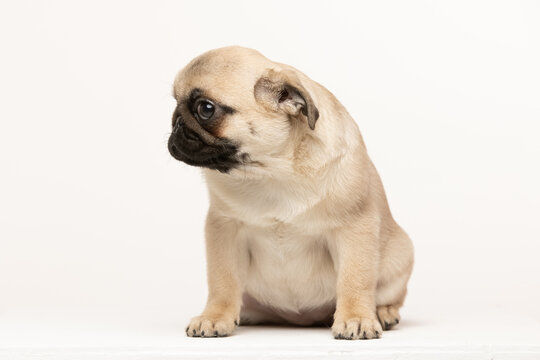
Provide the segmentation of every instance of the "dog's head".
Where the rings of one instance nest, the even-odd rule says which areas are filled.
[[[254,50],[238,47],[229,47],[210,51],[192,60],[177,76],[174,86],[174,97],[178,102],[172,118],[172,132],[168,143],[169,151],[173,157],[188,164],[217,170],[226,174],[237,168],[271,168],[276,162],[290,160],[295,144],[306,132],[314,131],[319,114],[313,99],[300,79],[302,75],[291,67],[272,62]]]

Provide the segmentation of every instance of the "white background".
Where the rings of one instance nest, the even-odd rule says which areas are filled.
[[[37,2],[14,1],[0,3],[0,322],[15,327],[30,321],[48,325],[66,323],[76,328],[114,319],[118,322],[172,329],[180,338],[187,319],[202,310],[206,295],[203,222],[209,200],[199,170],[171,159],[166,146],[174,101],[170,94],[175,73],[188,61],[208,49],[235,44],[256,48],[271,59],[293,65],[334,92],[359,124],[371,156],[382,177],[395,218],[411,236],[416,248],[416,263],[403,316],[403,327],[423,324],[414,317],[428,307],[439,309],[427,318],[436,326],[438,318],[454,307],[470,308],[473,323],[475,310],[488,306],[494,318],[511,310],[517,321],[540,323],[540,233],[539,216],[540,194],[540,3],[522,1],[373,2],[315,1],[169,1]]]

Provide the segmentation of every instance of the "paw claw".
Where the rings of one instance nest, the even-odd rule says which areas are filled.
[[[388,330],[399,323],[400,319],[399,311],[399,307],[394,305],[386,305],[377,307],[377,313],[380,323],[384,325],[384,330]]]
[[[352,317],[345,321],[336,319],[332,327],[332,331],[335,339],[346,339],[350,340],[379,338],[382,331],[381,326],[377,320],[366,318]]]

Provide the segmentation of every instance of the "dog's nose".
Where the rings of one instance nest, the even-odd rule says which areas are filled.
[[[173,128],[172,132],[174,133],[178,132],[178,131],[180,127],[181,122],[181,118],[179,116],[175,119]]]
[[[179,156],[186,153],[195,153],[200,151],[205,145],[200,136],[193,130],[184,125],[175,126],[174,130],[170,136],[168,145],[169,151],[173,156]]]
[[[175,136],[178,136],[184,139],[188,142],[191,147],[194,147],[194,145],[198,145],[195,147],[198,147],[202,142],[202,140],[200,136],[193,130],[181,123],[180,118],[178,118],[172,132]]]

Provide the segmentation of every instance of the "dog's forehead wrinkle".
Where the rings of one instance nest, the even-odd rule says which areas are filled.
[[[194,99],[204,94],[203,90],[197,87],[196,87],[192,89],[189,95],[189,99]]]
[[[221,93],[232,85],[236,87],[243,87],[245,90],[252,89],[255,81],[261,76],[262,70],[267,69],[273,65],[271,61],[255,50],[238,47],[225,47],[227,48],[215,49],[203,54],[193,60],[181,70],[177,76],[175,83],[176,92],[181,93],[183,89],[192,85],[197,85],[191,81],[199,83],[204,82],[207,88],[212,88],[217,93]]]

